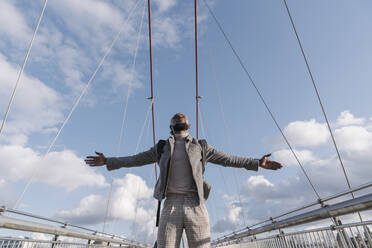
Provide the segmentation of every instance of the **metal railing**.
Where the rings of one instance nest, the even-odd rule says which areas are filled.
[[[326,205],[325,202],[344,196],[353,192],[368,188],[372,186],[372,182],[367,183],[351,189],[317,201],[291,211],[247,227],[217,239],[212,242],[212,246],[223,246],[226,244],[240,242],[242,240],[255,235],[275,230],[280,230],[288,227],[295,226],[329,218],[333,218],[339,216],[366,210],[372,209],[372,194],[367,194],[363,196],[331,205]],[[280,219],[280,218],[317,205],[321,205],[319,209],[314,210],[284,219]],[[274,245],[273,247],[281,247],[283,246]],[[316,246],[303,246],[306,247],[318,247]],[[268,222],[271,224],[261,225]]]
[[[49,241],[41,240],[33,240],[26,238],[22,239],[10,238],[0,238],[0,248],[21,248],[25,247],[36,248],[54,248],[64,246],[74,247],[89,246],[113,246],[134,247],[139,248],[148,247],[148,245],[144,244],[118,236],[71,224],[57,220],[52,219],[4,207],[0,207],[0,228],[10,229],[20,231],[33,232],[54,235],[54,239]],[[84,243],[73,243],[58,241],[58,237],[69,237],[87,241]],[[29,217],[36,220],[48,222],[45,224],[43,223],[5,216],[5,213],[13,214],[18,216]],[[59,224],[62,226],[57,226],[52,224]]]
[[[70,242],[55,241],[37,240],[30,239],[24,238],[0,238],[0,248],[88,248],[93,247],[97,248],[101,247],[105,247],[105,245],[99,244],[85,244]]]
[[[334,226],[324,228],[320,228],[298,232],[296,232],[285,234],[283,233],[265,238],[259,239],[247,238],[240,240],[230,241],[219,245],[220,247],[233,248],[272,248],[276,247],[283,248],[355,248],[372,248],[372,236],[371,231],[372,225],[372,221],[362,222],[344,225]]]

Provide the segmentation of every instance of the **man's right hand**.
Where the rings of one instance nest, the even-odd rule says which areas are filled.
[[[103,153],[95,152],[98,156],[87,156],[85,160],[86,164],[90,166],[102,166],[106,164],[107,160]]]

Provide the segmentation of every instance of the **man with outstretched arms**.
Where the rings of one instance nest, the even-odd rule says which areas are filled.
[[[97,156],[88,156],[85,161],[89,166],[101,166],[106,164],[108,170],[118,169],[122,167],[132,167],[141,166],[157,162],[160,168],[160,174],[155,186],[154,192],[154,196],[159,202],[159,207],[162,199],[166,198],[160,217],[157,221],[159,225],[157,239],[157,246],[161,248],[172,248],[179,247],[183,230],[185,230],[188,241],[189,247],[196,248],[203,248],[210,247],[210,227],[208,214],[205,204],[211,188],[209,184],[204,181],[203,176],[205,163],[209,162],[227,167],[243,168],[249,170],[257,171],[259,167],[271,170],[276,170],[282,167],[280,163],[267,159],[271,154],[266,155],[259,159],[229,155],[221,151],[217,151],[204,140],[198,140],[192,137],[188,132],[190,125],[185,114],[177,113],[172,117],[170,127],[171,131],[171,135],[168,140],[161,140],[153,147],[147,151],[132,156],[122,157],[106,157],[101,153],[96,152]]]

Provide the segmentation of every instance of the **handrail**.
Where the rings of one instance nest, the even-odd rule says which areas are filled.
[[[0,215],[0,228],[3,228],[24,231],[36,232],[48,234],[71,237],[76,238],[88,240],[93,240],[122,245],[129,245],[135,247],[141,248],[146,246],[133,241],[129,241],[113,237],[108,237],[85,233],[74,230],[68,229],[64,227],[60,227],[34,222],[3,216]]]
[[[32,243],[51,244],[57,244],[72,245],[76,245],[81,246],[82,244],[80,243],[67,241],[63,241],[57,240],[58,241],[53,240],[49,240],[33,239],[26,238],[10,237],[0,237],[0,243],[1,241],[18,242],[25,242]],[[97,246],[94,244],[90,244],[90,246]],[[7,247],[3,245],[2,247],[5,248]],[[27,246],[22,246],[25,247],[29,247]],[[86,246],[86,244],[83,245]],[[12,246],[15,247],[17,246]]]
[[[58,220],[53,219],[41,216],[40,216],[25,212],[9,208],[8,208],[5,206],[1,206],[0,209],[0,216],[2,212],[3,213],[10,213],[25,216],[37,219],[55,223],[63,225],[65,227],[69,226],[75,228],[87,231],[92,232],[95,234],[99,234],[111,237],[116,237],[125,240],[129,242],[136,242],[123,237],[106,233],[80,226],[72,224]]]
[[[244,242],[251,242],[256,241],[254,242],[276,238],[282,236],[289,236],[305,234],[309,233],[318,232],[329,230],[342,230],[348,228],[361,226],[365,226],[372,225],[372,221],[366,221],[362,222],[359,222],[344,224],[336,226],[333,225],[325,227],[319,228],[315,228],[301,231],[297,231],[283,234],[277,235],[279,234],[273,235],[272,235],[262,238],[253,238],[249,240],[244,240]],[[221,245],[221,243],[218,244]],[[228,242],[230,241],[225,241]]]
[[[238,233],[236,232],[231,235],[216,240],[212,242],[213,245],[224,242],[232,240],[239,239],[250,236],[270,231],[302,224],[324,219],[361,211],[372,209],[372,193],[353,199],[349,200],[334,204],[335,205],[323,206],[322,208],[314,210],[301,214],[291,217],[269,224],[253,229],[249,229],[245,231]]]
[[[293,213],[312,207],[319,204],[323,207],[323,203],[340,197],[344,196],[353,192],[360,191],[360,190],[368,188],[372,186],[372,181],[369,182],[355,187],[351,189],[337,193],[323,199],[318,199],[317,201],[303,206],[290,211],[274,217],[272,217],[268,219],[251,225],[244,228],[223,236],[223,237],[216,239],[218,240],[234,235],[237,233],[247,230],[249,230],[252,228],[257,226],[268,222],[272,222],[275,220]]]

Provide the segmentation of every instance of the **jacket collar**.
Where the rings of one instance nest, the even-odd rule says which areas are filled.
[[[193,138],[189,133],[185,138],[186,141],[188,142],[192,142]],[[171,135],[168,140],[173,143],[174,143],[175,139],[175,136],[173,135]]]
[[[189,147],[189,145],[192,143],[193,139],[193,138],[189,133],[188,136],[185,137],[185,141],[186,151],[188,151]],[[168,140],[170,145],[171,154],[173,154],[174,148],[175,139],[174,135],[171,135]]]

